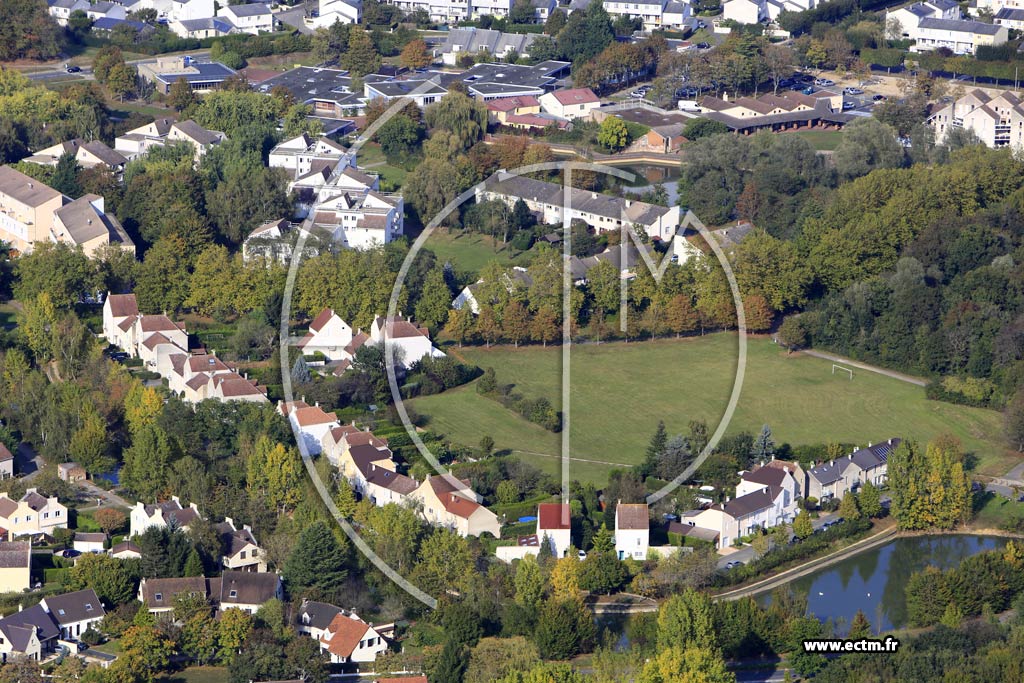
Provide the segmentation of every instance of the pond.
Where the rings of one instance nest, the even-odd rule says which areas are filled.
[[[608,180],[612,185],[633,193],[642,193],[653,189],[654,185],[659,183],[665,186],[669,199],[669,205],[674,205],[678,200],[678,181],[682,172],[678,165],[666,166],[647,164],[623,164],[616,167],[634,174],[636,178],[631,181],[608,176]]]
[[[1007,539],[969,535],[942,535],[899,538],[883,546],[865,552],[791,582],[788,586],[798,594],[808,595],[808,612],[824,621],[830,618],[845,623],[837,630],[842,634],[858,610],[863,611],[876,629],[880,620],[884,630],[907,626],[905,590],[910,575],[930,565],[945,569],[958,565],[966,557],[1005,546]],[[761,605],[770,604],[770,594],[762,594],[756,598]]]

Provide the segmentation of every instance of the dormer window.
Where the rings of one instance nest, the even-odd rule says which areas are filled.
[[[236,598],[237,596],[237,591],[235,590],[231,590],[229,593],[229,598]]]
[[[162,601],[162,593],[156,593],[154,597],[156,599],[154,600],[158,602]]]
[[[91,603],[86,603],[85,606],[85,610],[88,611],[93,611],[93,607]]]

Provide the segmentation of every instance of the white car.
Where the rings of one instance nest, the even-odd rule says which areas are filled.
[[[827,87],[835,85],[835,83],[833,80],[825,78],[818,78],[814,80],[814,85],[821,87]]]

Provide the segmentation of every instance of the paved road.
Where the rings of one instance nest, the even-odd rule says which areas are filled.
[[[879,367],[856,361],[833,354],[810,349],[806,349],[799,352],[806,355],[830,361],[847,366],[884,375],[888,377],[920,386],[924,387],[928,384],[927,380]]]
[[[785,669],[777,669],[742,670],[733,672],[735,673],[737,683],[782,683],[785,679]]]
[[[102,500],[102,504],[79,509],[86,510],[95,509],[104,505],[111,507],[120,507],[129,509],[134,506],[125,499],[114,493],[103,489],[88,481],[83,481],[76,484],[94,499]]]

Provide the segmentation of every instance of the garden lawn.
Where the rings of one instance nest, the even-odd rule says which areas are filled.
[[[838,145],[842,138],[842,131],[817,130],[801,130],[781,134],[786,135],[790,135],[800,137],[804,139],[812,145],[817,151],[834,151]]]
[[[220,667],[190,667],[176,673],[166,674],[155,679],[157,683],[222,683],[229,678],[227,669]]]
[[[1001,476],[1019,459],[1002,445],[1000,413],[927,400],[922,387],[858,369],[850,381],[845,373],[832,375],[832,362],[798,354],[788,355],[768,339],[750,338],[743,392],[727,434],[745,430],[756,434],[766,422],[771,426],[776,443],[809,444],[836,442],[865,444],[896,436],[927,440],[947,431],[955,434],[974,457],[977,472]],[[736,334],[724,333],[695,338],[576,346],[572,348],[570,426],[572,469],[569,477],[601,484],[615,465],[637,465],[659,420],[664,420],[670,433],[685,433],[689,419],[705,419],[713,432],[725,411],[735,372],[737,351]],[[417,413],[427,417],[427,429],[444,434],[457,444],[476,447],[483,435],[491,435],[498,451],[508,451],[560,477],[560,437],[524,420],[492,400],[475,394],[475,383],[441,394],[410,401]],[[495,368],[499,384],[515,384],[515,391],[529,397],[546,397],[560,410],[560,347],[449,348],[468,363]]]
[[[451,230],[438,228],[428,238],[424,247],[435,253],[439,263],[451,262],[458,272],[478,273],[489,261],[497,261],[505,265],[515,262],[525,252],[519,252],[509,245],[503,245],[491,236],[459,230]]]

